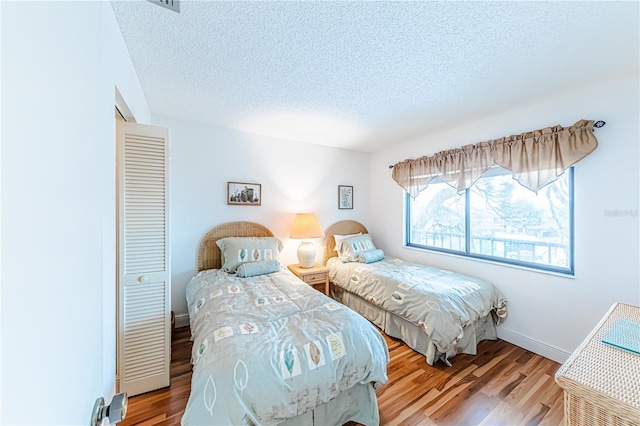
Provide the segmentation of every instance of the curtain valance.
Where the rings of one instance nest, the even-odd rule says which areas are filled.
[[[461,193],[471,186],[486,170],[497,164],[511,171],[513,176],[519,183],[537,193],[539,189],[554,181],[570,167],[596,149],[598,142],[593,132],[594,120],[581,120],[569,127],[555,126],[498,139],[463,146],[459,148],[439,152],[431,156],[405,160],[393,165],[392,178],[414,198],[434,179],[438,177]]]

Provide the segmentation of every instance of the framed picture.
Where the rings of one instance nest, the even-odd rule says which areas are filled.
[[[228,182],[227,187],[227,205],[236,205],[261,206],[261,184],[254,183],[234,182]]]
[[[353,186],[339,185],[338,188],[338,209],[353,209]]]

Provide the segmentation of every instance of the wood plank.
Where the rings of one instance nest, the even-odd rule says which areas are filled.
[[[550,403],[550,409],[544,417],[539,424],[542,426],[555,426],[559,425],[564,424],[564,407],[563,394],[561,389],[560,397],[555,400],[551,405]]]
[[[520,412],[517,408],[503,401],[502,401],[478,424],[482,426],[509,426],[521,424],[524,418],[524,413]]]
[[[428,390],[426,394],[425,394],[416,401],[406,405],[401,412],[395,415],[391,416],[391,419],[388,423],[389,426],[404,425],[412,422],[407,422],[408,419],[416,413],[422,411],[426,405],[430,403],[439,393],[437,390],[432,388]],[[426,422],[427,418],[423,415],[421,415],[421,419],[414,419],[413,421],[417,423],[421,422]]]
[[[454,410],[451,410],[442,417],[438,419],[438,423],[450,425],[478,425],[496,406],[502,402],[499,398],[487,396],[481,392],[473,393],[461,406]]]

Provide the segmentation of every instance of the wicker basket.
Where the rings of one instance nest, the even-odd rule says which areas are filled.
[[[559,369],[555,377],[557,382],[564,390],[565,425],[595,425],[640,426],[640,355],[602,343],[602,339],[617,319],[623,318],[640,322],[640,307],[618,303],[613,306],[585,340]]]

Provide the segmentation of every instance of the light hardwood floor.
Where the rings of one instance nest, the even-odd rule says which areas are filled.
[[[389,348],[391,361],[388,367],[389,382],[377,391],[382,425],[560,425],[563,420],[563,404],[562,391],[555,382],[553,376],[559,364],[501,340],[480,342],[477,356],[458,355],[452,359],[453,366],[449,367],[439,364],[433,367],[427,365],[423,356],[413,351],[401,342],[385,336]],[[130,398],[127,417],[120,425],[179,425],[189,395],[191,378],[189,328],[175,329],[172,340],[171,387]]]

